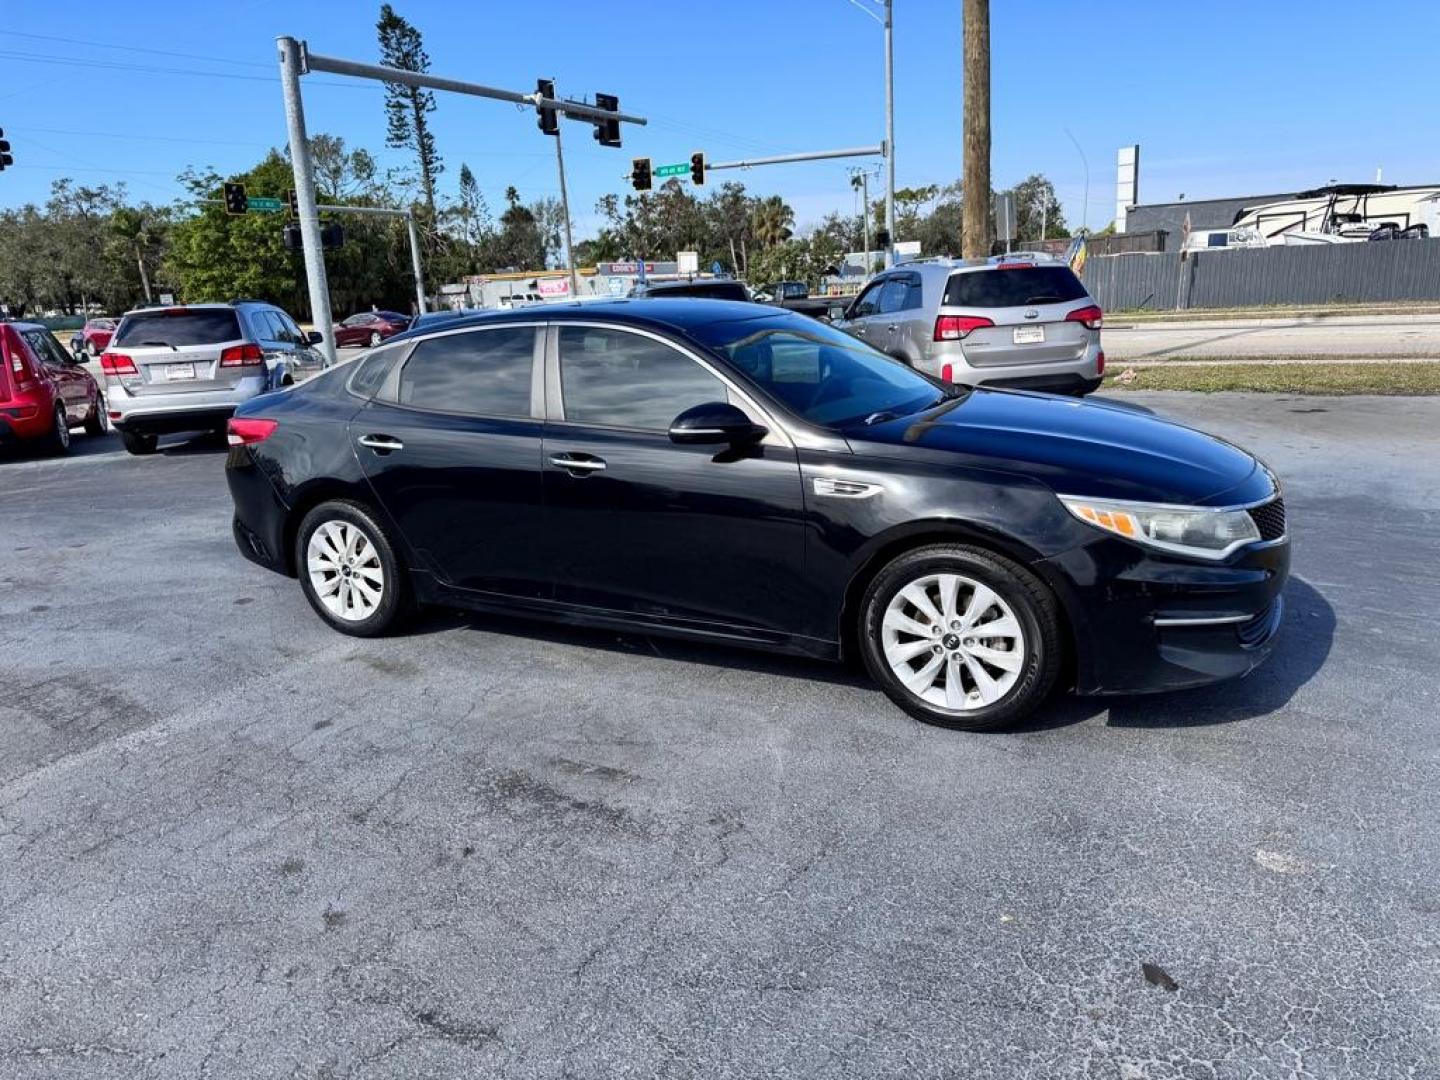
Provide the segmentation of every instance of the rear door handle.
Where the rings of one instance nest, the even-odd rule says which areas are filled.
[[[585,475],[590,473],[605,470],[606,462],[602,459],[592,456],[580,457],[570,454],[557,454],[550,458],[551,464],[567,471],[574,475]]]
[[[387,435],[377,434],[369,434],[358,437],[357,442],[380,453],[386,453],[397,450],[403,449],[404,444],[401,440]]]

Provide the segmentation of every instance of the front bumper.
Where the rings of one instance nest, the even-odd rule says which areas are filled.
[[[1288,539],[1249,545],[1221,563],[1208,563],[1156,553],[1120,539],[1106,537],[1041,562],[1036,568],[1064,585],[1059,589],[1075,632],[1077,693],[1112,694],[1166,691],[1198,686],[1247,674],[1268,657],[1285,614],[1282,592],[1289,573],[1290,551]]]

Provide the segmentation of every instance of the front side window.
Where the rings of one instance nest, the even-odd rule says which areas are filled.
[[[69,365],[70,359],[49,331],[24,331],[23,336],[34,354],[43,364],[53,367],[64,367]]]
[[[664,431],[680,413],[698,404],[729,400],[726,384],[699,364],[668,345],[648,337],[624,331],[590,327],[562,326],[559,331],[559,360],[565,420],[576,423]]]
[[[529,417],[531,413],[531,386],[536,328],[528,326],[464,332],[418,342],[400,374],[397,403],[431,411],[505,417]]]
[[[882,281],[873,284],[863,291],[856,300],[855,305],[850,314],[850,318],[861,318],[875,314],[882,289],[888,282]]]

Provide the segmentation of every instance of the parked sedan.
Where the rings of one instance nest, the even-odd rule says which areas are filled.
[[[117,320],[109,318],[93,318],[87,320],[81,330],[75,332],[70,339],[71,352],[78,356],[83,354],[93,359],[98,357],[109,344],[117,325]]]
[[[70,447],[70,428],[83,425],[87,434],[102,435],[109,430],[105,400],[96,382],[75,357],[68,354],[47,328],[36,324],[0,322],[0,443],[32,442],[54,453],[67,453]]]
[[[407,329],[411,321],[410,317],[394,311],[361,312],[349,317],[335,327],[334,332],[336,346],[378,346],[385,340]]]
[[[296,388],[243,405],[230,424],[227,472],[240,551],[270,569],[296,576],[313,610],[339,632],[366,637],[391,631],[414,602],[453,605],[836,659],[858,652],[874,679],[901,708],[925,722],[978,730],[1016,722],[1040,706],[1060,678],[1084,694],[1167,690],[1245,674],[1266,656],[1280,624],[1289,557],[1284,506],[1275,476],[1248,453],[1216,438],[1134,410],[1024,392],[952,386],[921,374],[822,322],[767,306],[700,299],[620,302],[483,315],[407,336]]]

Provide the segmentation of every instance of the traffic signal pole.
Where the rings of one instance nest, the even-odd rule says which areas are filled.
[[[280,37],[278,41],[281,76],[299,219],[313,326],[322,334],[321,349],[328,364],[333,365],[337,360],[327,279],[324,262],[312,162],[306,129],[299,76],[305,71],[300,43],[292,37]]]
[[[323,259],[313,166],[305,126],[300,76],[316,71],[462,94],[553,110],[567,118],[597,124],[597,137],[605,145],[619,145],[619,123],[646,125],[645,118],[619,112],[617,100],[607,95],[596,94],[597,105],[558,99],[539,93],[522,93],[381,65],[368,64],[310,53],[306,44],[290,36],[279,36],[277,42],[302,240],[313,320],[323,333],[322,348],[331,364],[336,359],[326,273]],[[413,217],[406,212],[418,300],[422,312],[425,305],[417,240]],[[371,208],[344,207],[347,213]],[[613,107],[600,107],[609,102]]]
[[[579,285],[578,270],[575,264],[571,220],[560,131],[558,127],[554,133],[562,210],[564,222],[565,246],[565,255],[569,271],[572,298],[579,296]]]
[[[762,165],[781,164],[848,157],[876,156],[884,154],[884,146],[867,146],[833,150],[789,154],[717,163],[705,162],[706,172],[726,169],[749,168]]]

